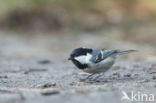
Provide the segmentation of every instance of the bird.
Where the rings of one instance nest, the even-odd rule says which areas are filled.
[[[85,72],[91,74],[84,79],[80,79],[86,81],[96,81],[103,75],[98,75],[97,77],[93,78],[92,77],[93,75],[102,73],[103,74],[111,68],[115,62],[115,61],[119,56],[133,52],[137,51],[135,50],[131,50],[121,51],[114,49],[102,49],[92,48],[88,48],[80,47],[75,49],[71,52],[69,57],[68,60],[72,61],[73,64],[79,69]]]

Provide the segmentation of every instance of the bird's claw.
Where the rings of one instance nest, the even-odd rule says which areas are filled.
[[[99,76],[98,76],[94,78],[86,78],[80,79],[80,81],[87,82],[99,82],[100,80]]]

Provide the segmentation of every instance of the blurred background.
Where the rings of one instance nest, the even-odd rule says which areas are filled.
[[[147,55],[152,55],[151,58],[154,59],[156,48],[155,46],[156,42],[156,1],[154,0],[93,0],[0,0],[0,30],[2,35],[7,34],[16,35],[16,37],[23,35],[26,37],[30,37],[35,36],[32,40],[34,43],[37,38],[42,45],[44,43],[40,41],[55,41],[53,47],[51,46],[54,50],[54,48],[71,50],[74,48],[82,46],[91,47],[109,48],[126,49],[137,49],[141,50],[141,59]],[[148,51],[148,53],[142,53],[142,51]],[[36,38],[40,35],[43,37]],[[61,39],[66,38],[64,41]],[[70,47],[71,49],[67,48]],[[62,44],[59,43],[62,42]],[[47,45],[47,43],[44,44]]]

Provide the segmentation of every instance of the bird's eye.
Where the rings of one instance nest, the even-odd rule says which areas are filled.
[[[71,54],[71,57],[74,57],[75,55],[76,54]]]

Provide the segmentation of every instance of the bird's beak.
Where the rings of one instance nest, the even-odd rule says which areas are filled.
[[[71,56],[70,58],[69,56],[68,60],[72,60]]]

